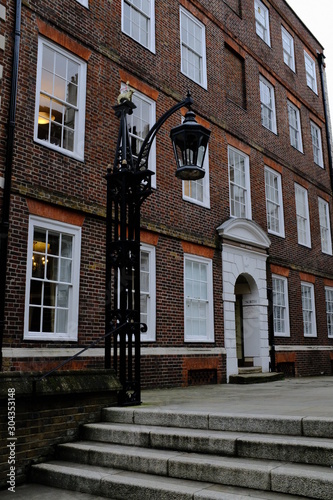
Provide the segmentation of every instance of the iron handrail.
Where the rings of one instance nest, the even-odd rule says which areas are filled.
[[[98,344],[99,342],[113,334],[117,333],[125,327],[128,324],[125,322],[117,327],[106,334],[100,337],[82,349],[74,355],[67,359],[63,361],[58,365],[51,370],[39,377],[33,380],[33,392],[37,391],[36,390],[36,384],[46,378],[51,374],[58,370],[68,363],[72,361],[78,357],[84,352]]]

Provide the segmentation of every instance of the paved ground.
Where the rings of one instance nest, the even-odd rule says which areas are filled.
[[[232,385],[228,384],[183,388],[156,390],[145,390],[142,394],[142,407],[161,408],[173,410],[203,411],[213,413],[232,413],[249,414],[326,417],[333,418],[333,377],[314,377],[308,378],[287,379],[280,381],[261,384],[247,385]],[[8,491],[0,491],[0,500],[6,500],[13,498],[17,500],[101,500],[100,497],[96,497],[86,494],[71,492],[39,485],[27,484],[16,488],[15,495]],[[266,496],[262,498],[278,498],[278,496]]]
[[[184,388],[143,391],[142,396],[143,406],[162,407],[166,409],[179,410],[183,409],[209,412],[276,415],[303,416],[333,417],[333,376],[329,377],[317,377],[290,379],[260,384],[240,385],[225,384]]]

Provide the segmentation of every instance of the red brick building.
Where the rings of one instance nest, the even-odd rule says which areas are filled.
[[[164,112],[191,92],[198,121],[212,130],[203,181],[182,182],[174,179],[174,160],[169,135],[170,128],[181,122],[181,113],[172,116],[159,133],[149,158],[149,168],[155,171],[152,193],[142,207],[141,292],[142,320],[148,324],[148,332],[142,335],[142,386],[160,386],[224,382],[243,365],[253,365],[269,371],[275,353],[276,369],[298,376],[332,374],[333,344],[332,187],[329,118],[322,47],[284,0],[183,0],[179,1],[129,0],[1,0],[0,11],[1,106],[0,113],[1,287],[2,371],[46,371],[104,334],[106,170],[114,159],[119,124],[113,110],[121,86],[129,82],[137,108],[128,123],[135,153],[149,129]],[[104,349],[99,344],[67,367],[80,369],[103,367]]]

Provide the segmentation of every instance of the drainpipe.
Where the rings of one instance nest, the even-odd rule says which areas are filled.
[[[320,73],[322,90],[323,98],[324,109],[325,121],[326,132],[328,152],[329,166],[330,171],[331,187],[333,193],[333,172],[332,149],[331,143],[330,122],[328,101],[326,93],[325,77],[324,72],[325,63],[324,62],[325,57],[323,53],[318,53],[317,57],[318,59]]]
[[[2,368],[2,352],[4,329],[5,309],[7,260],[9,223],[10,203],[12,172],[14,141],[14,136],[18,78],[19,52],[21,29],[21,0],[16,0],[15,13],[15,32],[13,58],[9,115],[5,171],[5,179],[3,195],[2,218],[0,225],[0,317],[0,371]]]

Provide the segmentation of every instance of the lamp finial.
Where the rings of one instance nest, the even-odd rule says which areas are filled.
[[[120,104],[127,100],[131,102],[132,102],[132,96],[134,92],[134,90],[129,87],[129,81],[127,81],[126,84],[127,85],[120,90],[120,94],[117,99],[118,104]]]

